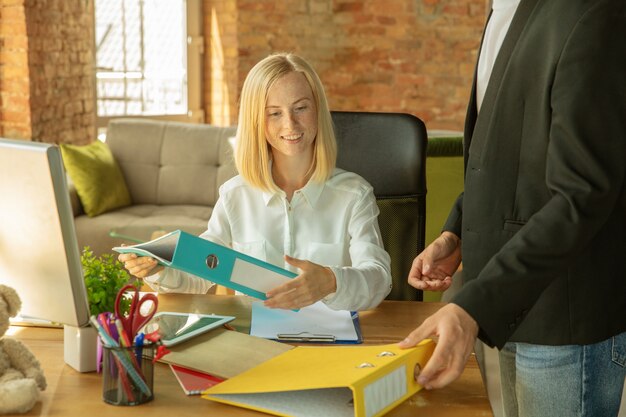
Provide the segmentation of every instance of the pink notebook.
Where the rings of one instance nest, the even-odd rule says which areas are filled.
[[[182,388],[187,395],[198,395],[207,389],[225,380],[220,378],[201,372],[177,365],[171,364],[169,366],[176,377]]]

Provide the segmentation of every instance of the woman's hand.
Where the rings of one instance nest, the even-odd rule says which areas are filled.
[[[290,257],[285,255],[285,260],[291,265],[295,266],[301,271],[300,275],[286,283],[274,288],[266,293],[268,299],[264,302],[265,306],[272,308],[292,309],[296,309],[310,305],[330,294],[336,291],[336,278],[331,269],[311,262]]]
[[[127,253],[118,255],[118,260],[124,264],[124,266],[130,274],[138,278],[144,278],[159,272],[164,269],[163,266],[158,265],[158,262],[154,258],[148,257],[137,257],[137,255],[132,253]]]

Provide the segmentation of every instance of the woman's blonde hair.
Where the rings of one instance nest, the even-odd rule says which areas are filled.
[[[244,82],[241,93],[235,153],[235,161],[239,174],[251,185],[266,191],[276,191],[277,187],[272,178],[270,166],[271,150],[265,136],[265,108],[269,89],[281,77],[291,72],[299,72],[304,75],[312,91],[317,111],[317,133],[314,143],[314,155],[310,172],[312,181],[323,182],[329,178],[335,166],[336,161],[337,147],[330,113],[322,84],[314,69],[302,58],[290,53],[277,53],[264,58],[251,69]]]

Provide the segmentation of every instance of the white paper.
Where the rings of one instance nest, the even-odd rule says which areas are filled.
[[[278,339],[278,334],[298,335],[303,333],[313,335],[334,336],[336,341],[358,342],[359,338],[351,312],[346,310],[332,310],[320,301],[312,305],[305,307],[297,311],[267,308],[260,302],[252,303],[251,335],[271,339]]]
[[[354,408],[352,391],[348,388],[326,388],[324,389],[300,390],[283,392],[236,394],[211,394],[215,397],[219,397],[261,409],[270,410],[294,417],[318,417],[322,416],[343,417],[354,417]]]

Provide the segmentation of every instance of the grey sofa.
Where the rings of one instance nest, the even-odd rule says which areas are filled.
[[[218,187],[237,173],[232,157],[232,138],[235,134],[236,127],[220,127],[204,124],[193,124],[137,119],[116,119],[109,122],[106,141],[121,169],[131,196],[132,204],[94,217],[85,216],[75,190],[70,183],[70,196],[74,212],[76,232],[80,250],[89,245],[95,254],[110,253],[112,247],[125,243],[135,243],[129,237],[141,240],[148,240],[160,232],[181,229],[194,234],[199,234],[205,230],[214,205],[218,197]]]

